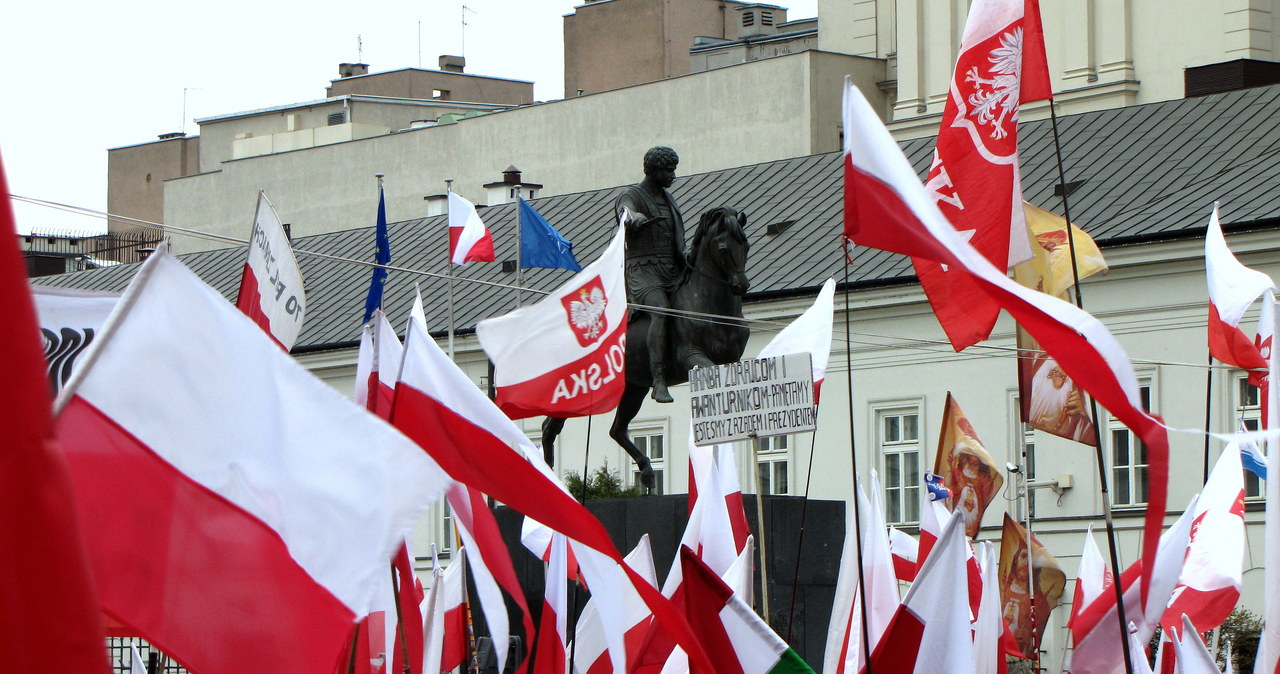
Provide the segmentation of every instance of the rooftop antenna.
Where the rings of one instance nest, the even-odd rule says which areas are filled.
[[[466,12],[470,12],[477,15],[479,13],[463,4],[461,7],[461,17],[462,35],[461,56],[465,57],[465,35],[467,23],[466,16]]]
[[[363,50],[362,35],[358,33],[357,40],[358,50],[357,63],[363,63],[363,55],[362,57]]]
[[[192,87],[184,87],[183,92],[183,97],[182,118],[180,126],[181,131],[185,136],[185,123],[187,120],[187,109],[188,93],[191,91],[198,90],[198,88]]]

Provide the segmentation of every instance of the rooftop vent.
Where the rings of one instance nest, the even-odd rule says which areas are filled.
[[[775,236],[785,231],[795,224],[794,219],[780,222],[767,225],[766,230],[766,235]]]
[[[454,55],[441,55],[438,60],[439,66],[439,70],[447,72],[463,73],[465,66],[465,57]]]
[[[1184,88],[1186,97],[1202,96],[1280,83],[1280,63],[1248,59],[1238,59],[1233,61],[1187,68],[1184,71]]]
[[[184,137],[187,135],[183,132],[170,132],[157,135],[159,140],[165,140]]]
[[[360,63],[339,63],[339,78],[346,78],[365,75],[368,74],[368,64]]]
[[[1055,184],[1054,189],[1054,196],[1059,197],[1068,196],[1072,194],[1085,183],[1088,179],[1079,179],[1081,180],[1069,181],[1064,184],[1062,183]]]

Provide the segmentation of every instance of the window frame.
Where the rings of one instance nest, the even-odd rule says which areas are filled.
[[[1106,460],[1108,473],[1110,498],[1115,509],[1142,509],[1146,507],[1150,496],[1149,459],[1146,448],[1137,433],[1128,428],[1114,416],[1108,414],[1105,430],[1106,444]],[[1144,403],[1148,412],[1157,413],[1160,408],[1157,370],[1136,371],[1140,400],[1145,395]],[[1117,466],[1117,441],[1121,437],[1125,438],[1129,462]],[[1125,471],[1123,485],[1119,475],[1121,470]],[[1138,456],[1142,456],[1143,462],[1135,461]]]
[[[927,469],[925,443],[927,422],[925,398],[920,397],[880,401],[871,403],[870,418],[873,423],[872,437],[875,454],[874,463],[880,471],[887,523],[895,526],[918,527],[922,502],[922,488],[923,474]],[[911,415],[916,417],[915,438],[907,440],[902,439],[890,440],[885,439],[885,420],[890,417],[902,417]],[[913,454],[915,459],[915,480],[910,479],[909,460],[899,459],[900,478],[898,483],[894,483],[890,457],[906,457]]]
[[[792,465],[792,461],[795,442],[792,440],[800,434],[786,434],[783,435],[759,438],[760,448],[758,452],[753,451],[757,471],[767,471],[760,474],[760,488],[763,495],[791,495],[794,484]],[[782,492],[776,489],[779,468],[781,468],[785,488]],[[749,444],[748,450],[752,451]]]
[[[1261,402],[1261,390],[1248,384],[1248,373],[1238,369],[1232,372],[1230,380],[1230,414],[1228,418],[1227,432],[1236,432],[1242,421],[1248,430],[1257,430],[1261,428],[1262,419]],[[1248,470],[1243,471],[1245,501],[1255,502],[1265,500],[1265,481]],[[1254,399],[1252,403],[1245,399],[1246,386],[1252,390]]]
[[[655,474],[654,495],[664,495],[668,493],[668,478],[666,465],[670,459],[671,446],[667,420],[662,421],[634,422],[629,433],[631,440],[649,459]],[[623,452],[620,458],[622,465],[628,465],[625,482],[627,488],[637,487],[643,488],[639,479],[639,472],[630,456]],[[662,438],[662,457],[656,458],[651,455],[651,443],[646,439],[657,436]],[[636,441],[640,438],[646,438],[644,444]]]

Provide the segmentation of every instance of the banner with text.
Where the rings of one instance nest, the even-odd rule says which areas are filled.
[[[744,360],[727,364],[690,370],[689,381],[694,444],[701,446],[759,437],[767,437],[816,430],[817,410],[813,394],[813,379],[810,353],[803,353]]]

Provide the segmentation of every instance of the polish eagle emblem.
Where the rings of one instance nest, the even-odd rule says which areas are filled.
[[[608,326],[606,311],[608,300],[601,279],[597,276],[575,291],[561,298],[568,320],[569,325],[582,346],[589,346],[598,340],[607,332]]]
[[[974,84],[973,92],[968,97],[968,102],[974,106],[970,114],[974,115],[979,125],[991,125],[990,137],[997,140],[1005,138],[1009,133],[1005,121],[1016,125],[1018,113],[1020,90],[1019,82],[1023,49],[1023,30],[1019,27],[1000,36],[1000,45],[991,50],[987,58],[991,65],[985,78],[977,66],[969,67],[964,80]]]

